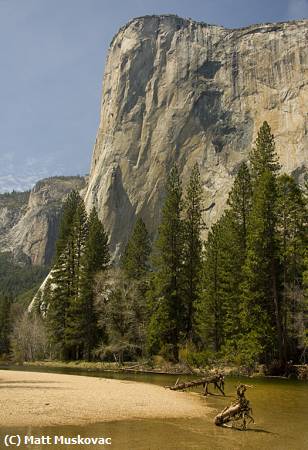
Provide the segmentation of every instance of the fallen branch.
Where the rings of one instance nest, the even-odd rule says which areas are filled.
[[[232,422],[232,427],[236,421],[242,420],[241,428],[244,430],[247,428],[247,418],[249,421],[249,423],[254,421],[253,417],[251,416],[252,410],[248,401],[245,396],[245,392],[249,385],[240,384],[237,388],[237,400],[230,405],[224,408],[214,419],[215,425],[220,426],[225,426],[230,422]]]
[[[185,382],[181,383],[177,382],[179,381],[178,379],[174,386],[165,386],[165,387],[175,391],[178,390],[184,390],[193,387],[202,385],[204,389],[204,395],[212,394],[208,391],[208,388],[209,384],[213,384],[215,388],[216,388],[220,391],[223,396],[225,396],[224,389],[224,378],[223,374],[219,374],[212,377],[203,378],[193,381]]]

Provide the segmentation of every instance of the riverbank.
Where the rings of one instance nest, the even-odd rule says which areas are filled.
[[[11,361],[0,361],[0,368],[7,366],[10,368],[18,368],[21,366],[24,368],[37,368],[57,370],[66,369],[74,371],[99,372],[109,372],[122,373],[120,372],[147,374],[184,375],[192,375],[203,376],[205,372],[211,374],[218,372],[222,373],[226,376],[241,376],[254,378],[257,377],[262,377],[295,378],[302,380],[308,380],[308,364],[298,365],[292,365],[289,376],[269,373],[265,370],[265,366],[261,365],[257,366],[254,371],[242,366],[219,365],[202,369],[188,366],[190,365],[183,363],[176,364],[167,362],[163,364],[150,365],[146,363],[124,363],[122,366],[114,362],[90,362],[81,360],[77,361],[44,360],[42,361],[25,362],[21,364],[15,363]]]
[[[89,362],[80,360],[76,361],[43,360],[43,361],[22,362],[22,364],[14,363],[10,361],[4,361],[0,362],[0,367],[6,365],[10,367],[14,366],[19,367],[21,366],[25,368],[28,367],[58,369],[62,369],[82,370],[92,372],[100,371],[105,372],[124,372],[157,374],[174,375],[189,375],[193,374],[198,375],[203,375],[205,371],[198,368],[193,368],[183,363],[174,364],[166,362],[165,364],[151,366],[147,364],[137,363],[125,363],[122,365],[112,362]],[[247,376],[247,370],[235,366],[233,367],[229,366],[219,367],[206,370],[210,373],[213,373],[217,371],[222,372],[226,375],[239,376]]]
[[[108,421],[149,418],[165,419],[170,418],[191,418],[204,417],[209,411],[202,398],[189,393],[169,391],[159,386],[143,383],[102,378],[58,374],[5,370],[0,370],[1,407],[0,412],[0,426],[35,426],[78,425]]]

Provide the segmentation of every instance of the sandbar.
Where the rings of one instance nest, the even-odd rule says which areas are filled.
[[[204,398],[198,395],[185,392],[175,392],[156,385],[140,382],[73,375],[19,371],[5,370],[0,370],[0,426],[42,426],[75,425],[121,420],[151,418],[187,418],[204,417],[210,409],[206,406]]]

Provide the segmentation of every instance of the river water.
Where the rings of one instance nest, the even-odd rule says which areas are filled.
[[[8,428],[0,428],[1,439],[0,448],[5,448],[3,442],[3,436],[8,433],[24,435],[48,436],[85,437],[111,437],[112,445],[83,445],[77,446],[65,444],[54,445],[32,445],[27,448],[40,449],[46,448],[59,449],[85,448],[92,449],[103,448],[115,450],[221,450],[301,450],[308,449],[308,383],[294,380],[255,378],[256,379],[234,378],[226,378],[225,390],[228,397],[210,396],[203,401],[211,408],[211,412],[206,417],[198,419],[148,420],[129,420],[74,427],[73,426],[34,428],[21,428],[12,430]],[[254,386],[245,393],[253,409],[253,416],[256,423],[250,425],[247,431],[218,427],[214,425],[213,420],[216,414],[232,401],[236,386],[240,381]],[[72,370],[55,370],[33,369],[27,368],[23,370],[54,371],[61,373],[72,373],[83,375],[123,379],[146,382],[162,385],[167,385],[175,382],[176,376],[93,372],[88,372]]]

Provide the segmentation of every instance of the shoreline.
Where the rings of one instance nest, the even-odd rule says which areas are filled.
[[[161,419],[203,417],[211,410],[199,396],[184,392],[176,392],[170,391],[160,386],[139,382],[63,374],[6,370],[0,370],[1,407],[0,412],[0,426],[4,427],[21,426],[45,426],[76,425],[132,419],[144,419],[151,418]]]
[[[297,379],[303,381],[307,381],[308,377],[308,364],[293,366],[296,371],[293,372],[293,376],[277,375],[272,375],[266,374],[262,371],[248,372],[245,367],[231,366],[214,366],[206,371],[183,364],[173,365],[175,364],[169,364],[165,366],[151,366],[146,364],[126,363],[122,366],[112,362],[89,362],[81,360],[77,361],[70,361],[48,360],[18,363],[6,360],[7,361],[0,361],[0,369],[8,367],[12,370],[21,368],[24,370],[33,368],[54,369],[55,371],[63,369],[72,371],[91,372],[129,373],[135,374],[154,375],[200,376],[201,378],[205,373],[212,374],[220,372],[227,376],[251,378],[256,378],[260,377],[265,378],[290,379],[288,378]]]

